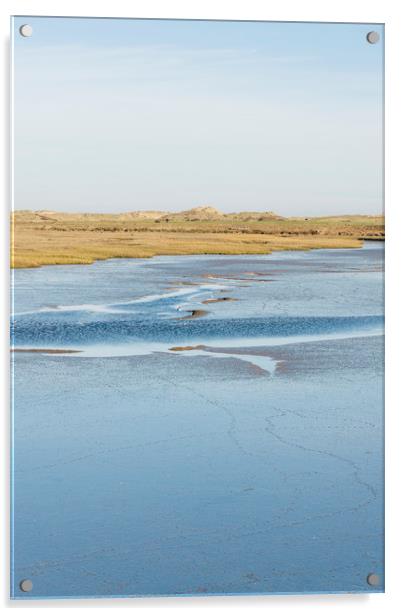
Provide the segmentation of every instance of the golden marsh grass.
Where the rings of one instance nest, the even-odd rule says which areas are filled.
[[[249,217],[246,213],[231,215],[218,214],[206,218],[176,214],[171,217],[155,212],[151,218],[145,213],[104,215],[100,214],[66,214],[55,212],[16,211],[12,216],[12,228],[11,263],[13,268],[25,268],[56,264],[90,264],[97,260],[113,258],[144,258],[159,255],[220,254],[265,254],[280,250],[305,250],[321,248],[355,248],[360,246],[363,239],[384,239],[384,218],[380,216],[351,216],[316,218]]]

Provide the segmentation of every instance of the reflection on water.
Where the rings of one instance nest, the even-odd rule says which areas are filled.
[[[61,266],[14,271],[13,346],[19,350],[58,350],[53,354],[22,352],[14,354],[14,565],[14,594],[20,597],[19,579],[33,579],[35,596],[373,591],[365,577],[374,570],[383,578],[383,497],[382,492],[383,244],[371,242],[360,250],[324,250],[256,256],[206,256],[160,257],[149,260],[111,260],[87,266]]]

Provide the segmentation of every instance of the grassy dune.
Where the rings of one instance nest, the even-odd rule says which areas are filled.
[[[279,250],[307,250],[317,248],[360,247],[362,239],[384,239],[384,218],[380,216],[349,216],[318,218],[282,218],[271,213],[247,212],[232,214],[222,214],[213,208],[201,207],[179,213],[151,212],[135,212],[124,214],[72,214],[42,211],[17,211],[12,216],[12,267],[18,268],[35,267],[52,264],[87,264],[99,259],[139,257],[150,257],[158,255],[212,254],[264,254]]]

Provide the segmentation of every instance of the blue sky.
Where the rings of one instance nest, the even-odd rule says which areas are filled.
[[[382,211],[382,99],[383,27],[379,25],[231,22],[17,17],[13,19],[14,74],[15,208],[87,212],[118,212],[143,209],[180,210],[208,203],[226,212],[244,210],[273,210],[282,215],[317,215],[351,213],[378,213]],[[365,34],[374,28],[382,35],[378,45],[368,45]],[[24,22],[33,25],[33,37],[23,39],[17,31]]]

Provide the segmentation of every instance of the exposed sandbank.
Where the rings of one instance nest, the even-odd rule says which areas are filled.
[[[208,312],[208,311],[200,309],[197,309],[193,310],[189,310],[187,315],[182,317],[179,317],[180,320],[185,320],[199,318],[204,316],[209,313]]]
[[[207,304],[223,302],[227,302],[238,301],[236,298],[226,297],[223,297],[219,298],[212,298],[202,301],[202,304]]]
[[[183,351],[200,350],[204,350],[207,348],[203,345],[197,345],[195,346],[177,346],[169,348],[169,351],[176,351],[178,352]]]
[[[41,348],[12,348],[9,350],[13,353],[35,353],[58,354],[69,354],[80,353],[80,350],[62,349],[57,349],[49,348],[51,349]]]

